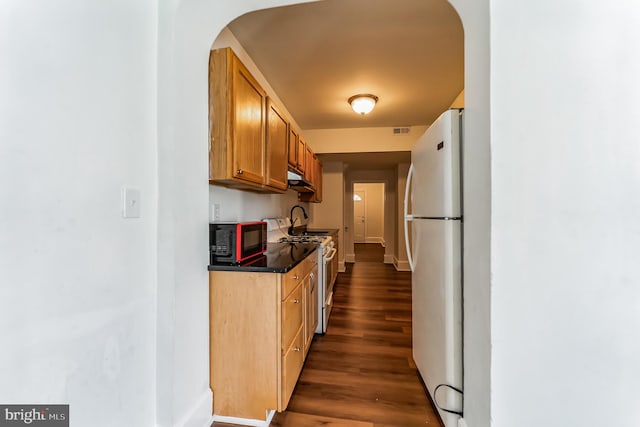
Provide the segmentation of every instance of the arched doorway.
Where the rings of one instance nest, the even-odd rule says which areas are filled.
[[[206,259],[207,237],[205,227],[208,221],[207,147],[207,71],[208,52],[212,42],[223,27],[234,18],[259,7],[282,6],[297,3],[293,1],[229,2],[225,3],[195,0],[184,0],[170,5],[162,3],[159,10],[158,95],[158,248],[156,408],[158,425],[194,425],[207,419],[212,400],[208,384],[208,318]],[[476,309],[465,313],[465,417],[474,425],[490,425],[490,374],[491,370],[490,331],[490,193],[489,103],[489,1],[450,0],[462,19],[465,32],[465,96],[466,100],[465,207],[467,218],[465,225],[465,300]]]

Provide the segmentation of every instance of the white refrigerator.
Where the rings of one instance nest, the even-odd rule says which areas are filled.
[[[404,211],[405,236],[409,261],[412,271],[412,308],[413,358],[446,427],[456,427],[462,408],[462,219],[461,163],[462,110],[452,109],[444,112],[416,142],[411,155],[412,163],[409,170],[405,193]]]

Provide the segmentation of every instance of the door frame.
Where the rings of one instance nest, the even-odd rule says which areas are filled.
[[[384,184],[384,235],[385,247],[384,264],[393,264],[396,248],[397,235],[398,231],[394,225],[397,220],[397,179],[397,172],[391,169],[382,169],[380,170],[347,170],[344,177],[344,217],[343,222],[345,226],[344,240],[345,244],[345,263],[355,263],[355,256],[353,232],[354,219],[353,206],[354,183],[380,183]]]
[[[353,233],[354,245],[356,242],[356,225],[355,204],[356,201],[355,198],[356,192],[365,194],[363,200],[364,202],[363,206],[364,214],[364,226],[363,237],[361,241],[357,242],[358,243],[366,242],[367,236],[367,218],[366,195],[366,190],[362,191],[355,191],[355,187],[353,193],[354,197],[352,202],[353,204],[353,212],[354,210],[352,229],[353,227]],[[357,184],[363,184],[361,183],[354,183],[354,187]]]

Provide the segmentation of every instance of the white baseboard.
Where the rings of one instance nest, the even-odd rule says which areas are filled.
[[[259,420],[243,418],[232,417],[215,415],[213,417],[213,421],[224,423],[233,424],[237,424],[242,426],[263,427],[269,427],[270,424],[275,414],[275,410],[271,410],[266,412],[266,420]]]
[[[389,255],[385,254],[384,257],[384,263],[387,264],[394,264],[394,257],[393,255]]]
[[[465,422],[464,418],[459,418],[458,421],[458,427],[468,427],[466,421]]]
[[[374,243],[381,244],[384,248],[386,244],[384,238],[378,237],[368,237],[365,239],[365,243]]]
[[[394,257],[394,259],[393,263],[397,271],[404,271],[408,272],[411,271],[408,261],[401,261]]]
[[[209,389],[203,393],[196,403],[178,422],[174,424],[174,427],[210,427],[213,421],[211,413],[212,412],[213,398],[211,390]]]
[[[345,262],[348,263],[355,263],[355,254],[346,254],[345,257]]]

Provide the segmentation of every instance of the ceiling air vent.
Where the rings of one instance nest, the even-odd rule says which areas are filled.
[[[393,135],[396,136],[404,136],[410,133],[410,127],[396,127],[394,128],[393,129]]]

